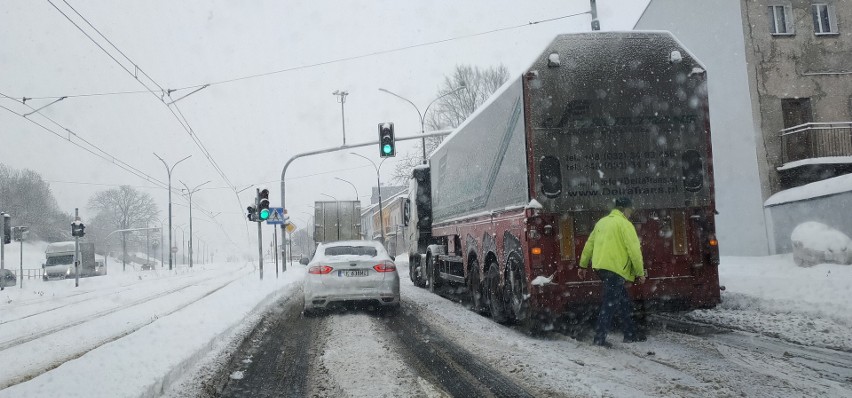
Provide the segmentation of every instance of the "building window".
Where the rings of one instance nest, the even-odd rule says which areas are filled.
[[[792,5],[770,5],[768,8],[770,24],[770,33],[773,35],[794,35],[794,29],[792,13]]]
[[[815,35],[831,35],[839,33],[837,28],[835,11],[833,5],[825,4],[812,4],[812,12]]]

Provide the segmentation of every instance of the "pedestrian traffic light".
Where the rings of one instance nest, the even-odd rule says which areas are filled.
[[[1,213],[3,220],[3,232],[4,232],[2,244],[7,244],[11,243],[12,236],[11,225],[11,216],[5,213]]]
[[[247,209],[247,217],[249,221],[257,221],[256,210],[257,209],[253,206],[248,206]]]
[[[270,215],[269,204],[269,198],[268,200],[269,193],[268,189],[264,189],[259,192],[258,203],[258,213],[259,221],[264,221],[268,219]]]
[[[389,157],[394,157],[396,153],[395,147],[394,126],[393,122],[387,122],[378,124],[379,135],[380,157],[384,158]]]

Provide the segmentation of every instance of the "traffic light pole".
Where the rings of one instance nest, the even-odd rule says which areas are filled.
[[[297,159],[310,156],[346,150],[379,144],[378,140],[364,143],[345,145],[337,147],[329,148],[297,154],[290,158],[285,164],[282,170],[280,181],[281,187],[281,206],[286,209],[286,173],[291,163]],[[441,130],[417,135],[401,137],[396,137],[394,141],[401,141],[423,139],[430,137],[442,137],[450,134],[453,130]],[[282,224],[281,227],[282,231],[285,231],[286,226]]]
[[[273,228],[273,244],[274,258],[276,273],[276,280],[279,276],[279,265],[278,244],[278,238],[277,229]]]
[[[259,261],[259,271],[260,279],[263,280],[263,258],[262,235],[262,230],[261,226],[262,222],[258,221],[257,222],[258,239]],[[255,203],[257,209],[259,205],[260,189],[256,188],[256,199]]]
[[[75,236],[75,251],[74,255],[75,275],[75,287],[79,287],[80,262],[79,247],[79,236]],[[78,208],[75,208],[75,221],[79,221],[79,213]]]

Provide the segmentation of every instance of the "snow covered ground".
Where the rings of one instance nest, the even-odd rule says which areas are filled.
[[[25,281],[25,288],[7,288],[0,296],[0,356],[16,358],[14,367],[0,366],[0,385],[16,384],[0,391],[0,397],[121,397],[178,396],[173,389],[185,386],[255,323],[271,302],[297,293],[305,269],[297,264],[277,278],[269,265],[261,282],[253,264],[214,264],[190,269],[114,272],[106,276],[82,279],[80,288],[73,288],[73,281]],[[463,306],[411,285],[404,262],[400,260],[403,300],[434,328],[514,377],[552,396],[732,396],[744,391],[760,397],[766,385],[779,392],[777,370],[806,375],[796,384],[799,392],[812,390],[805,395],[841,396],[850,392],[848,384],[824,381],[788,363],[776,363],[762,353],[739,350],[733,342],[662,331],[653,333],[647,343],[623,344],[613,335],[614,350],[607,350],[557,334],[535,339],[474,313]],[[802,344],[852,351],[852,266],[822,264],[811,268],[796,267],[790,255],[782,256],[722,259],[721,282],[727,287],[719,309],[690,312],[689,318]],[[385,345],[375,353],[367,344],[358,352],[326,351],[323,361],[346,363],[353,354],[366,359],[389,350]],[[333,325],[334,329],[369,336],[374,326],[359,324],[350,317],[339,317]],[[402,375],[412,374],[398,358],[391,357],[381,365],[388,374],[383,380],[392,384]],[[380,392],[395,395],[419,380],[405,378],[405,384],[383,386]],[[29,381],[29,375],[54,367]],[[370,387],[355,383],[352,392]]]

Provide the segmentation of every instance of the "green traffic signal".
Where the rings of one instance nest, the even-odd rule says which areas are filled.
[[[389,154],[392,152],[392,148],[390,144],[387,144],[383,145],[382,149],[385,154]]]
[[[262,209],[259,213],[260,220],[266,220],[269,218],[270,214],[270,213],[269,209]]]

